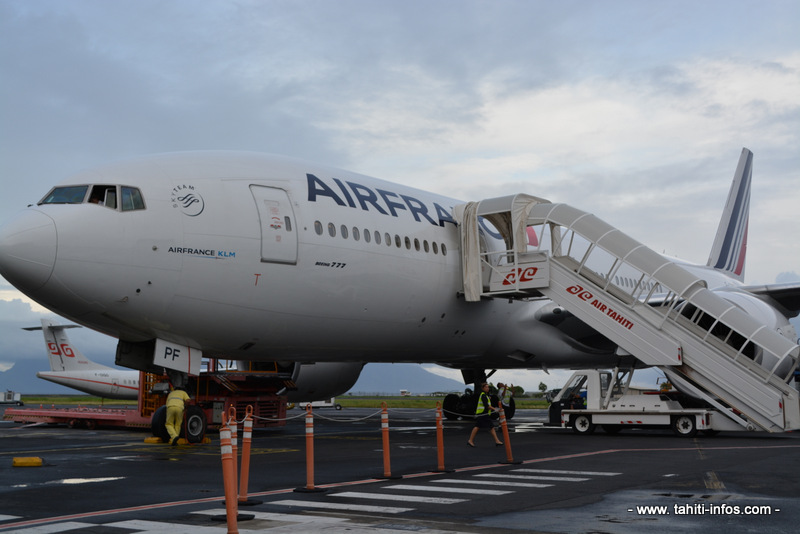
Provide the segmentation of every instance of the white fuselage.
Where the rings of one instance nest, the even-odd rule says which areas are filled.
[[[17,220],[26,240],[16,234],[15,219],[3,226],[3,244],[8,258],[21,248],[36,269],[21,273],[27,265],[4,264],[4,276],[38,302],[79,323],[130,342],[158,338],[202,349],[204,355],[248,360],[430,362],[481,367],[520,367],[519,350],[534,356],[529,366],[559,365],[573,352],[573,365],[611,363],[569,347],[560,336],[550,338],[533,314],[548,301],[523,302],[493,301],[466,303],[457,295],[461,288],[461,263],[457,228],[450,214],[454,200],[364,176],[264,155],[243,153],[192,153],[159,156],[106,167],[76,176],[61,184],[119,184],[139,188],[146,208],[122,211],[91,203],[44,203],[22,212]]]
[[[113,399],[137,399],[139,391],[139,372],[135,371],[106,368],[77,371],[62,371],[38,372],[37,377],[96,396]]]

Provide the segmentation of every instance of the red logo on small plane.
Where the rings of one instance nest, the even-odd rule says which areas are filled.
[[[528,267],[524,268],[520,267],[509,272],[504,279],[502,285],[512,285],[518,282],[523,283],[532,281],[539,269],[535,267]]]

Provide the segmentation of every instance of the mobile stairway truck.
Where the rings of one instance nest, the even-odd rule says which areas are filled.
[[[606,433],[616,433],[627,427],[670,428],[679,436],[692,437],[699,431],[712,435],[720,431],[740,431],[749,429],[732,421],[700,400],[671,389],[631,393],[629,388],[633,370],[581,370],[574,373],[550,405],[549,412],[549,426],[571,427],[577,434],[590,434],[600,425]]]

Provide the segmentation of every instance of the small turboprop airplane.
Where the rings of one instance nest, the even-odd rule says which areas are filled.
[[[41,326],[24,328],[29,331],[42,330],[51,370],[47,372],[38,372],[37,377],[96,396],[113,399],[137,399],[139,388],[139,371],[116,369],[91,361],[78,350],[69,340],[65,330],[79,326],[75,325],[61,325],[47,319],[41,319]]]
[[[155,155],[108,165],[78,174],[59,183],[35,205],[23,210],[0,226],[0,274],[33,300],[73,321],[119,339],[116,364],[153,373],[167,369],[177,386],[181,376],[198,375],[202,356],[277,365],[305,366],[317,381],[344,392],[365,362],[430,362],[461,370],[466,383],[484,379],[490,369],[606,368],[637,363],[634,357],[550,299],[465,298],[457,200],[350,172],[286,158],[254,153],[213,151]],[[706,281],[707,287],[794,342],[798,336],[787,319],[800,310],[800,284],[746,287],[743,283],[753,153],[744,148],[707,266],[680,264]],[[480,249],[489,253],[507,248],[496,226],[480,219]],[[313,374],[316,364],[331,366]]]

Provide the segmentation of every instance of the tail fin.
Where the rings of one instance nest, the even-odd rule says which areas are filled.
[[[716,269],[727,273],[740,281],[744,281],[745,262],[746,254],[753,154],[749,149],[743,148],[712,248],[707,265]]]
[[[105,369],[109,367],[91,361],[87,358],[77,349],[72,346],[65,331],[68,328],[77,328],[77,325],[61,325],[47,319],[41,319],[42,327],[23,328],[30,331],[37,330],[42,330],[48,355],[50,362],[51,371],[66,371],[100,369]]]

